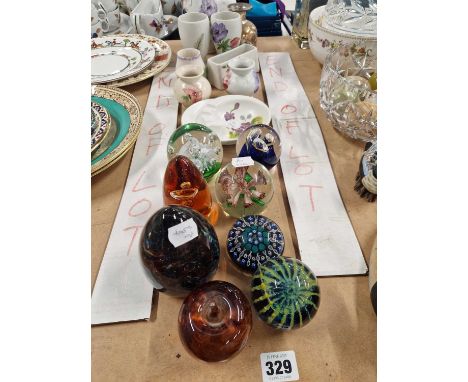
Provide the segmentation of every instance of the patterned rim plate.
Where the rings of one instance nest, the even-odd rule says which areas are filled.
[[[150,36],[135,34],[120,34],[117,36],[108,36],[109,39],[114,37],[131,38],[143,40],[151,44],[156,49],[157,53],[155,58],[151,65],[144,70],[127,78],[106,83],[106,85],[111,86],[120,87],[125,86],[139,82],[151,77],[161,72],[169,65],[171,58],[171,54],[172,54],[170,46],[163,40]]]
[[[115,126],[116,130],[115,137],[113,141],[105,151],[92,159],[91,166],[91,174],[93,176],[105,170],[122,158],[126,152],[130,149],[137,138],[142,121],[142,110],[136,98],[132,95],[124,90],[106,86],[97,85],[92,87],[92,101],[98,103],[107,109]]]
[[[96,118],[96,122],[94,126],[92,121],[91,132],[91,152],[93,152],[97,149],[108,133],[110,129],[111,123],[110,117],[106,109],[100,105],[94,102],[91,102],[91,112]]]
[[[156,56],[156,50],[154,46],[148,42],[138,38],[114,35],[105,37],[91,39],[91,75],[92,83],[105,83],[128,77],[136,74],[142,71],[152,64]]]

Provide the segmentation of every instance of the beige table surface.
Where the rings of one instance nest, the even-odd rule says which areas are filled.
[[[271,329],[255,317],[252,333],[245,349],[228,362],[213,364],[202,362],[190,355],[179,341],[177,319],[182,300],[155,293],[152,316],[149,321],[103,325],[92,327],[92,381],[184,381],[261,381],[260,354],[266,352],[295,350],[301,381],[350,381],[363,382],[376,380],[376,317],[371,306],[367,276],[319,278],[321,302],[317,315],[308,325],[298,330],[286,332]],[[353,190],[355,176],[364,144],[346,138],[333,129],[319,105],[319,86],[321,67],[308,50],[300,50],[289,37],[258,38],[259,52],[285,51],[290,53],[294,66],[316,114],[322,130],[339,189],[366,260],[368,260],[376,231],[376,203],[368,203]],[[132,154],[132,149],[120,162],[92,179],[92,285],[94,285],[124,188]],[[286,238],[285,256],[295,256],[296,240],[280,167],[272,171],[276,193],[273,200],[263,214],[273,219],[281,226]],[[235,271],[226,256],[226,234],[235,219],[222,216],[216,226],[222,252],[219,270],[214,279],[231,281],[248,295],[249,279]],[[136,96],[144,109],[152,82],[148,80],[123,88]],[[179,40],[169,42],[173,52],[171,66],[175,66],[175,52],[182,47]],[[234,155],[233,146],[225,147],[224,163]],[[263,86],[255,97],[266,101]],[[214,89],[212,97],[225,94]]]

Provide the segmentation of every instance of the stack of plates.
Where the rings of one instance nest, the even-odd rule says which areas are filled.
[[[91,175],[93,176],[105,170],[111,166],[124,156],[136,140],[139,132],[142,120],[142,111],[140,105],[134,96],[123,90],[112,87],[98,85],[92,87],[91,108]]]
[[[150,36],[130,34],[120,34],[91,39],[91,82],[94,84],[103,84],[120,87],[135,83],[149,78],[162,71],[169,64],[171,57],[171,50],[168,44],[162,40]]]

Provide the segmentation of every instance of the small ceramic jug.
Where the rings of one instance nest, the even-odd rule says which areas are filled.
[[[223,81],[224,89],[230,94],[252,96],[259,90],[259,77],[255,70],[255,62],[249,58],[238,57],[229,61],[227,70]]]
[[[174,84],[173,89],[176,97],[179,102],[186,107],[190,106],[195,103],[202,100],[207,99],[211,96],[211,86],[207,79],[203,75],[204,70],[202,67],[195,65],[185,65],[176,69],[177,79]]]

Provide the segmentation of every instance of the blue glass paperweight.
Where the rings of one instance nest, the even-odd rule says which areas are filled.
[[[282,255],[284,250],[284,236],[280,228],[275,222],[268,218],[260,215],[249,215],[237,220],[232,227],[228,234],[227,241],[227,248],[229,256],[235,265],[243,271],[252,274],[258,269],[258,265],[263,263],[270,259],[274,259]]]
[[[269,168],[270,168],[276,165],[280,159],[281,151],[281,143],[280,138],[276,131],[268,125],[258,124],[259,125],[254,125],[247,129],[240,135],[236,145],[236,151],[239,157],[250,156],[253,160],[258,162]]]

